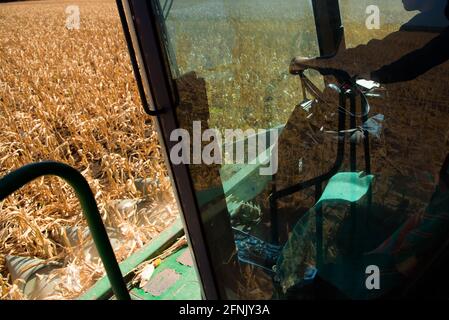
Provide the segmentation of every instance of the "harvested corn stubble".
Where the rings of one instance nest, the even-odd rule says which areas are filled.
[[[0,135],[0,177],[28,163],[46,160],[60,161],[78,169],[87,180],[93,191],[106,226],[114,235],[112,240],[117,258],[122,261],[151,240],[175,220],[178,212],[161,155],[156,133],[151,120],[141,108],[115,1],[62,0],[1,3],[0,9],[0,121],[2,128]],[[76,298],[104,275],[104,269],[95,252],[78,201],[70,187],[59,178],[45,177],[34,181],[0,203],[0,299],[44,298],[59,299]],[[12,279],[11,272],[6,266],[6,255],[41,260],[45,263],[58,262],[58,268],[49,272],[48,277],[58,277],[50,297],[28,295],[23,289],[24,285]],[[70,5],[77,5],[80,9],[80,30],[67,30],[65,9]],[[140,187],[142,181],[146,181],[145,190]]]

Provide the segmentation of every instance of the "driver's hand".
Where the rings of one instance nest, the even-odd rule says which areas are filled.
[[[351,82],[351,78],[349,74],[344,70],[334,67],[336,66],[335,62],[333,58],[313,58],[297,57],[292,60],[290,67],[290,74],[298,74],[308,69],[312,69],[318,71],[322,76],[330,75],[335,76],[341,82]]]
[[[302,57],[298,56],[293,59],[290,64],[290,73],[293,74],[297,74],[308,69],[313,69],[320,70],[320,69],[328,67],[328,64],[325,59],[313,58]]]

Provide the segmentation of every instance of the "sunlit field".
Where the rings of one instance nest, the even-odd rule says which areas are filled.
[[[0,4],[0,121],[2,125],[0,136],[0,174],[3,175],[28,163],[44,160],[61,161],[78,169],[88,181],[94,193],[105,223],[120,242],[115,248],[118,259],[123,260],[155,236],[176,218],[177,212],[161,155],[157,137],[150,118],[144,114],[139,101],[126,47],[114,1],[57,1]],[[84,233],[86,226],[77,199],[69,186],[57,178],[44,178],[30,184],[0,204],[0,269],[2,276],[0,280],[2,298],[23,298],[16,286],[12,286],[11,280],[5,267],[5,255],[25,256],[60,262],[62,267],[54,271],[64,279],[55,297],[74,298],[105,273],[98,260],[86,257],[83,247],[68,247],[64,241],[65,235],[78,225]],[[81,11],[81,30],[66,30],[66,4],[78,4]]]
[[[105,223],[118,242],[114,249],[120,262],[155,237],[177,217],[177,211],[152,119],[146,115],[141,108],[121,27],[114,1],[57,0],[20,2],[0,4],[0,120],[2,124],[0,135],[0,176],[31,162],[46,160],[61,161],[78,169],[88,181],[93,190]],[[217,1],[200,20],[184,13],[190,8],[208,2],[199,0],[177,0],[167,20],[167,27],[176,57],[176,67],[180,74],[195,71],[206,80],[211,117],[209,126],[221,128],[270,128],[285,123],[294,108],[302,98],[298,79],[288,74],[289,63],[295,55],[313,56],[318,53],[314,23],[307,1],[298,1],[287,15],[286,5],[269,16],[272,1],[265,1],[260,13],[254,14],[251,6],[236,9],[229,1]],[[0,298],[5,299],[27,299],[6,269],[6,255],[43,259],[43,263],[58,262],[53,274],[61,279],[50,298],[76,298],[105,273],[100,262],[86,254],[86,241],[69,246],[68,235],[77,226],[82,234],[87,229],[78,201],[69,186],[57,178],[42,178],[30,184],[0,203]],[[366,30],[364,1],[342,1],[342,14],[345,21],[347,48],[363,44],[374,38],[379,39],[398,29],[407,17],[388,13],[380,30]],[[65,8],[69,5],[79,5],[81,24],[79,30],[67,30]],[[226,17],[213,16],[214,10],[225,10]]]

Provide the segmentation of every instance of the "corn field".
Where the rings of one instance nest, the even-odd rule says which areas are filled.
[[[145,115],[141,107],[122,30],[114,1],[54,1],[13,2],[0,5],[0,121],[2,128],[0,135],[0,177],[28,163],[46,160],[60,161],[78,169],[89,182],[108,230],[113,230],[119,244],[114,246],[117,259],[121,261],[140,248],[171,223],[177,217],[177,210],[151,118]],[[77,200],[69,185],[56,177],[44,177],[31,183],[0,203],[0,299],[27,299],[12,279],[5,265],[6,254],[42,259],[44,263],[57,262],[61,266],[54,271],[62,280],[49,298],[65,299],[77,297],[105,274],[100,261],[89,256],[82,244],[72,246],[67,239],[68,230],[80,230],[85,233],[87,227]],[[81,24],[79,30],[66,29],[67,5],[79,5]]]

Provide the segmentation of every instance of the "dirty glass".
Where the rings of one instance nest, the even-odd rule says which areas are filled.
[[[445,241],[449,214],[449,199],[447,175],[449,144],[448,20],[445,0],[427,1],[340,1],[340,9],[346,37],[335,56],[315,59],[319,51],[318,33],[331,34],[323,23],[318,29],[312,4],[320,1],[218,1],[174,1],[163,20],[169,40],[165,47],[173,54],[171,66],[179,95],[177,114],[180,125],[192,135],[214,128],[215,134],[208,132],[197,147],[188,148],[192,158],[190,169],[209,245],[217,251],[228,251],[229,260],[240,271],[222,281],[230,297],[271,299],[347,298],[366,299],[385,297],[414,283],[418,274],[436,267],[429,263]],[[213,151],[213,161],[197,150]],[[246,135],[238,135],[236,129],[249,130]],[[248,152],[238,157],[239,147]],[[212,223],[217,216],[221,224]],[[225,263],[215,268],[227,268]]]
[[[193,70],[206,81],[210,110],[210,124],[215,127],[230,128],[267,128],[285,123],[294,107],[294,101],[299,100],[297,90],[298,82],[290,79],[287,66],[294,55],[313,56],[318,55],[318,49],[313,19],[310,15],[311,7],[308,1],[294,1],[290,0],[272,4],[266,1],[233,1],[227,0],[205,1],[188,0],[186,1],[174,1],[166,19],[166,23],[171,49],[175,53],[177,66],[173,66],[172,71],[182,75]],[[165,2],[161,0],[161,7],[164,8]]]
[[[406,11],[403,6],[402,1],[377,0],[373,1],[363,0],[340,0],[340,7],[342,19],[344,23],[346,46],[348,48],[352,48],[358,45],[365,44],[369,41],[375,39],[381,39],[391,33],[398,31],[402,25],[411,19],[417,13],[412,11]],[[366,26],[367,23],[370,29]],[[379,14],[377,17],[377,11]]]

